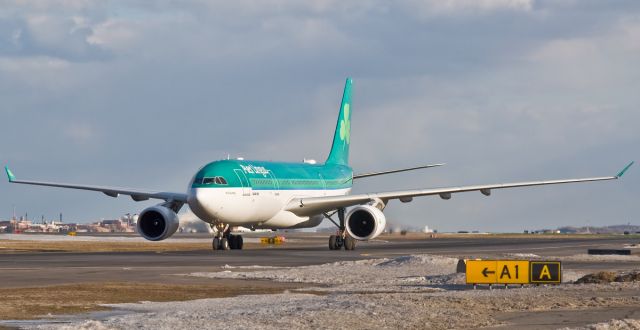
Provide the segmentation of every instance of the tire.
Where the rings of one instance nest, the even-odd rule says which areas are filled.
[[[336,242],[337,236],[335,235],[331,235],[329,238],[329,249],[332,250],[336,250]]]
[[[219,249],[220,247],[220,239],[218,237],[214,237],[216,238],[213,238],[212,245],[212,250],[214,250],[214,251]]]
[[[228,239],[230,249],[234,250],[237,249],[237,237],[234,235],[229,234]]]
[[[236,248],[240,250],[244,249],[243,248],[243,237],[242,235],[238,235],[237,237],[236,235]]]
[[[222,238],[220,241],[220,250],[230,250],[230,247],[229,242],[227,238]]]
[[[356,240],[353,238],[348,236],[348,237],[345,238],[345,240],[344,244],[345,250],[355,250],[356,244]]]

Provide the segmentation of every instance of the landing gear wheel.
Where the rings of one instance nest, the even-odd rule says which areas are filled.
[[[214,250],[214,251],[219,249],[220,245],[220,239],[218,237],[214,237],[212,243],[212,250]]]
[[[236,245],[237,249],[242,250],[243,248],[243,236],[241,235],[237,235],[236,238]]]
[[[329,249],[332,250],[336,250],[336,242],[337,236],[335,235],[331,235],[329,238]]]
[[[229,240],[226,238],[222,238],[220,241],[220,250],[228,250],[230,249]]]
[[[345,250],[354,250],[356,246],[356,240],[353,238],[349,236],[347,236],[344,241],[344,244]]]
[[[240,250],[243,248],[243,239],[242,235],[233,235],[229,234],[227,238],[230,249],[235,250],[237,249]]]
[[[235,235],[231,235],[231,233],[228,237],[228,241],[229,243],[230,249],[234,250],[237,249],[237,236]]]

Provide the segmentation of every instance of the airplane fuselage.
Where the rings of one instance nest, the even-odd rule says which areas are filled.
[[[283,209],[292,199],[302,197],[316,197],[346,195],[351,191],[353,174],[352,169],[347,165],[272,162],[235,160],[222,160],[210,163],[201,168],[191,180],[188,193],[188,203],[192,211],[202,220],[213,224],[222,223],[257,228],[267,228],[271,229],[316,227],[323,219],[323,215],[301,217]]]

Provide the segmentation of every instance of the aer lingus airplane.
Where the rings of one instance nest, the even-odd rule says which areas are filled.
[[[629,164],[615,176],[493,184],[370,193],[350,195],[354,179],[444,165],[435,164],[395,170],[354,175],[349,163],[349,154],[352,105],[351,100],[352,80],[347,78],[330,153],[324,164],[317,164],[313,161],[298,163],[252,161],[240,159],[214,161],[201,168],[191,180],[186,193],[181,193],[86,185],[17,180],[9,169],[5,168],[10,182],[15,183],[98,191],[112,197],[128,195],[135,201],[154,199],[163,200],[163,203],[147,208],[140,213],[137,225],[138,232],[145,238],[153,241],[164,240],[175,233],[179,226],[177,213],[184,204],[188,204],[192,211],[202,220],[218,228],[218,233],[212,243],[213,250],[242,249],[243,243],[242,236],[230,234],[231,225],[259,229],[309,228],[317,226],[326,218],[337,226],[337,233],[329,237],[329,249],[355,249],[356,240],[369,240],[381,234],[387,224],[383,210],[390,200],[411,201],[414,197],[436,195],[446,200],[454,193],[478,191],[487,196],[495,189],[593,181],[612,180],[620,178],[633,163]],[[332,217],[337,214],[337,223]]]

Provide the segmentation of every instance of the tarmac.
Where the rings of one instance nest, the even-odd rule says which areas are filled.
[[[463,237],[458,236],[421,239],[404,239],[400,236],[359,243],[355,251],[329,251],[326,236],[315,234],[290,234],[288,242],[281,246],[267,246],[245,250],[213,251],[207,250],[164,252],[118,252],[96,253],[58,252],[24,252],[0,254],[0,273],[2,277],[0,288],[11,288],[54,285],[84,282],[105,282],[122,281],[196,284],[203,279],[172,276],[177,273],[208,272],[220,271],[222,266],[266,266],[289,267],[322,264],[335,262],[418,254],[432,254],[444,256],[474,258],[487,258],[512,254],[533,254],[543,257],[553,257],[586,254],[588,248],[621,248],[626,245],[639,243],[638,238],[621,236],[556,238],[530,236],[514,237],[475,236]],[[636,261],[615,260],[604,263],[591,260],[564,261],[563,269],[590,271],[607,270],[612,271],[638,268]]]

